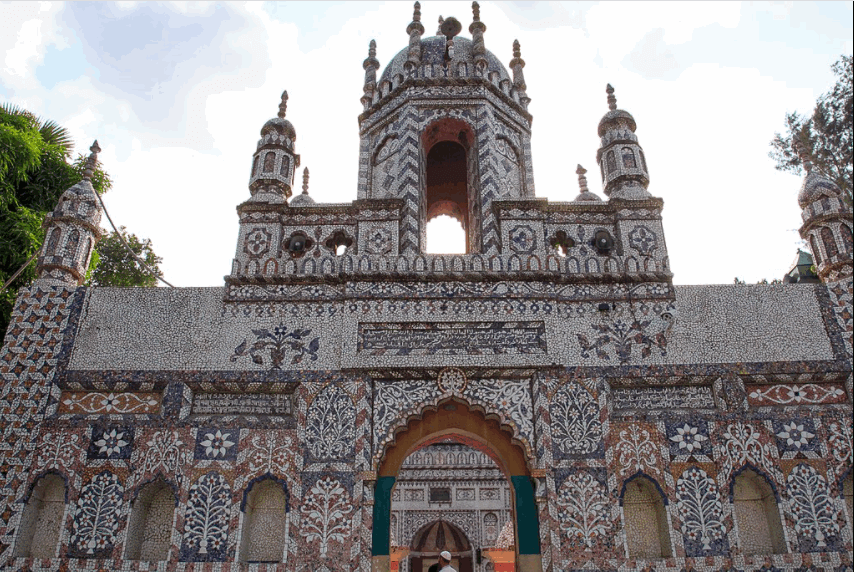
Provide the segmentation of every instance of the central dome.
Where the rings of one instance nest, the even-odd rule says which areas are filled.
[[[445,63],[446,40],[445,36],[433,36],[421,39],[421,67],[428,65],[444,67]],[[473,77],[475,68],[474,56],[472,52],[473,42],[469,39],[457,36],[453,40],[454,55],[449,64],[453,65],[464,62],[468,64],[466,74]],[[392,81],[395,76],[399,74],[403,77],[407,76],[404,66],[408,56],[409,47],[406,47],[396,54],[383,71],[380,82],[385,81],[396,83]],[[486,78],[492,72],[498,72],[497,84],[504,80],[512,81],[505,67],[492,52],[486,50],[487,67]],[[460,73],[454,73],[454,77],[459,77]]]

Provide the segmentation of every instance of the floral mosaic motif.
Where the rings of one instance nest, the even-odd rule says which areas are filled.
[[[116,475],[106,471],[95,476],[90,483],[84,486],[72,514],[73,526],[70,551],[72,556],[96,558],[104,558],[110,556],[116,541],[116,534],[119,527],[124,490]]]
[[[351,458],[355,451],[354,444],[356,409],[349,395],[336,385],[330,384],[318,393],[307,409],[305,433],[305,444],[308,462],[336,461]]]
[[[787,488],[790,506],[795,522],[794,529],[798,536],[801,551],[818,552],[841,549],[838,540],[840,529],[837,519],[837,514],[826,481],[812,466],[803,463],[796,466],[787,478]]]
[[[161,473],[165,475],[174,476],[179,483],[183,480],[183,466],[189,461],[190,453],[177,433],[166,431],[157,431],[145,442],[146,448],[140,451],[141,463],[138,459],[134,462],[141,465],[138,475],[156,473]]]
[[[229,522],[231,499],[231,490],[223,476],[214,471],[202,476],[190,487],[185,519],[185,526],[181,551],[181,561],[226,561],[227,544],[229,532]]]
[[[393,244],[389,231],[384,228],[375,228],[370,233],[365,243],[365,249],[368,254],[386,254],[391,252]]]
[[[519,436],[530,445],[533,441],[533,410],[529,384],[523,381],[501,380],[479,380],[469,388],[467,395],[472,398],[501,412],[511,420]]]
[[[230,429],[228,430],[223,430],[216,428],[199,428],[197,432],[196,444],[194,454],[195,459],[200,460],[208,459],[211,460],[235,460],[237,455],[238,450],[237,443],[239,430]]]
[[[802,384],[800,385],[784,385],[760,386],[751,390],[748,396],[751,405],[781,405],[804,404],[824,404],[845,402],[845,390],[840,386],[834,385]]]
[[[687,556],[703,556],[724,554],[727,549],[726,530],[723,520],[723,509],[714,480],[698,467],[691,467],[683,472],[676,482],[676,506],[681,522],[681,527]]]
[[[591,394],[578,383],[570,382],[560,387],[552,397],[550,405],[550,415],[552,423],[552,438],[555,458],[569,458],[589,455],[601,450],[602,446],[602,426],[600,418],[598,405]]]
[[[619,474],[624,477],[639,472],[658,472],[656,465],[656,458],[658,454],[658,447],[653,441],[649,431],[636,424],[631,425],[618,432],[618,440],[615,446],[615,456],[619,465]]]
[[[584,334],[576,333],[581,349],[582,357],[589,358],[593,352],[600,359],[610,361],[612,356],[609,352],[610,347],[622,365],[631,361],[634,346],[640,347],[640,357],[645,359],[652,355],[653,348],[659,348],[661,356],[667,356],[667,338],[664,330],[652,334],[648,331],[652,319],[633,319],[632,321],[616,320],[612,323],[596,324],[590,324],[597,336],[591,341]]]
[[[790,452],[811,451],[816,450],[818,443],[815,439],[816,433],[814,422],[810,419],[795,418],[788,421],[775,421],[773,425],[778,447],[781,452]]]
[[[354,509],[347,491],[338,480],[329,476],[317,480],[305,497],[300,510],[303,519],[301,533],[305,537],[307,542],[319,541],[319,557],[326,558],[331,541],[344,542],[350,533],[350,515]]]
[[[634,228],[629,234],[629,245],[641,254],[646,256],[651,254],[657,247],[657,236],[653,231],[646,227],[641,225]]]
[[[61,433],[46,433],[42,436],[41,443],[37,449],[35,468],[40,471],[52,468],[57,468],[70,469],[76,460],[81,448],[79,444],[80,437],[77,434]]]
[[[92,392],[63,392],[60,399],[59,413],[107,413],[118,414],[141,413],[157,413],[160,403],[160,395],[156,393],[114,393]]]
[[[772,454],[770,445],[764,442],[758,429],[752,425],[741,423],[734,423],[727,425],[722,435],[723,439],[720,448],[725,470],[728,472],[747,463],[773,472],[774,468],[771,458]]]
[[[436,383],[429,381],[378,383],[374,395],[374,441],[378,451],[383,446],[390,432],[402,413],[414,408],[419,404],[429,402],[436,394]]]
[[[269,251],[272,235],[266,228],[255,228],[246,235],[244,247],[244,251],[251,256],[255,257],[263,255]]]
[[[457,368],[446,368],[439,372],[437,379],[438,390],[442,393],[455,393],[460,394],[465,391],[468,384],[468,380],[464,372]]]
[[[253,329],[252,332],[257,338],[251,346],[246,339],[235,349],[235,353],[230,358],[230,362],[236,362],[238,358],[249,355],[253,363],[264,366],[266,356],[273,369],[281,369],[288,352],[295,352],[290,361],[291,365],[300,364],[306,356],[313,361],[318,360],[317,352],[319,348],[319,337],[309,340],[312,329],[298,328],[291,330],[282,323],[271,331],[267,329]]]
[[[830,452],[833,458],[841,463],[846,463],[852,461],[852,428],[850,422],[845,422],[833,421],[828,424],[828,441]]]
[[[606,543],[612,531],[612,524],[609,514],[609,502],[605,485],[588,472],[584,471],[568,475],[559,488],[557,498],[559,527],[566,535],[568,547],[590,550],[600,544]]]
[[[105,427],[93,426],[90,443],[87,452],[88,459],[130,459],[134,437],[134,427],[129,427],[109,426]]]
[[[536,236],[532,228],[526,225],[521,225],[511,229],[509,233],[509,245],[511,250],[518,253],[532,253],[536,248]]]
[[[671,456],[690,455],[698,455],[711,456],[711,442],[708,436],[708,424],[702,420],[694,423],[683,422],[665,423],[667,437]]]
[[[252,435],[248,448],[244,454],[248,462],[250,473],[268,473],[276,475],[285,475],[291,473],[294,468],[294,443],[292,437],[285,435],[279,440],[275,434],[258,433]]]

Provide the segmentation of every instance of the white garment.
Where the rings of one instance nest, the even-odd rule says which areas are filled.
[[[457,572],[454,568],[449,565],[447,565],[438,572]]]

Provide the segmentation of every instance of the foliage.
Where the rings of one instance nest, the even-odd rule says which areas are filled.
[[[819,97],[811,116],[801,115],[795,112],[786,115],[787,129],[785,134],[776,133],[771,145],[770,157],[775,160],[777,170],[799,174],[803,173],[802,161],[792,146],[796,137],[807,153],[814,169],[835,182],[843,191],[843,196],[851,205],[852,189],[852,151],[854,124],[854,95],[852,87],[852,55],[842,57],[831,68],[836,76],[836,82],[830,90]]]
[[[99,260],[87,281],[87,285],[102,286],[131,287],[152,287],[157,285],[157,278],[140,264],[127,250],[116,232],[111,232],[101,238],[97,245],[96,250]],[[127,232],[124,226],[118,228],[130,248],[155,272],[157,276],[163,276],[158,266],[163,261],[153,250],[150,239],[141,239],[134,234]]]

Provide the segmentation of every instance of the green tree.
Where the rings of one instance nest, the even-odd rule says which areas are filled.
[[[95,250],[99,260],[86,283],[96,286],[146,287],[156,286],[158,278],[142,266],[129,252],[116,232],[111,232],[101,238]],[[140,239],[134,234],[128,233],[122,225],[119,229],[124,240],[137,256],[143,260],[159,276],[163,276],[158,266],[163,260],[154,253],[150,239]]]
[[[785,134],[776,133],[771,145],[770,157],[776,161],[776,169],[800,175],[804,172],[802,162],[792,146],[796,137],[808,155],[814,169],[835,182],[843,191],[843,196],[850,205],[852,201],[852,154],[854,123],[854,99],[852,85],[852,55],[841,57],[831,68],[836,76],[836,82],[830,90],[819,97],[811,116],[801,115],[796,112],[786,114],[787,130]]]

